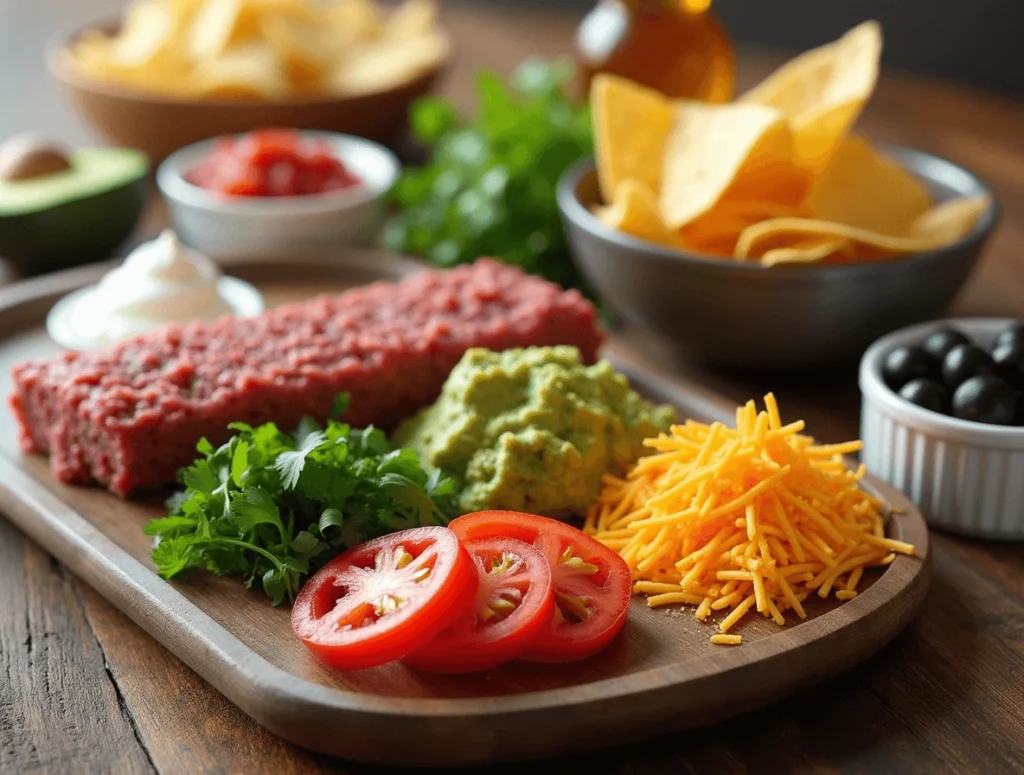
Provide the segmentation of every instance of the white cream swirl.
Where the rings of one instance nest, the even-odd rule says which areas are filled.
[[[121,265],[110,272],[73,306],[68,322],[80,346],[97,347],[109,345],[128,337],[147,332],[168,323],[208,320],[239,312],[223,294],[225,289],[222,274],[217,264],[205,255],[183,245],[172,230],[162,231],[159,237],[136,248]]]

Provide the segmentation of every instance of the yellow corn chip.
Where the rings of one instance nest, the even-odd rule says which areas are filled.
[[[746,228],[737,243],[735,253],[738,258],[748,258],[761,240],[780,234],[833,236],[900,254],[932,250],[957,241],[968,233],[991,203],[987,196],[952,199],[938,205],[919,217],[904,236],[885,235],[841,223],[802,218],[780,218],[763,221]]]
[[[623,78],[602,74],[594,79],[591,91],[595,148],[599,182],[603,198],[607,202],[612,201],[621,183],[626,180],[638,181],[654,193],[661,189],[663,161],[665,145],[673,124],[672,102],[659,93]]]
[[[665,226],[660,214],[656,195],[641,182],[634,180],[625,180],[617,187],[612,204],[598,208],[595,212],[596,217],[610,227],[648,241],[663,245],[674,245],[678,242],[675,235]]]
[[[800,240],[791,246],[774,248],[766,251],[760,256],[760,262],[766,266],[773,266],[781,264],[806,263],[815,263],[823,260],[838,253],[851,253],[851,242],[843,238],[822,237]]]
[[[841,145],[830,163],[815,181],[807,202],[815,218],[838,222],[877,233],[891,235],[904,235],[915,220],[931,208],[931,197],[923,185],[899,164],[874,150],[867,141],[859,137],[851,137]]]
[[[850,30],[837,41],[807,52],[789,61],[763,82],[739,98],[739,102],[772,106],[784,113],[792,126],[798,163],[814,171],[823,169],[856,120],[877,82],[882,43],[881,29],[877,22],[867,21]]]
[[[696,102],[682,102],[677,109],[674,124],[664,151],[664,172],[660,194],[661,210],[669,229],[678,229],[710,210],[734,183],[752,192],[735,198],[760,198],[753,191],[765,186],[742,181],[745,169],[756,179],[762,176],[759,170],[788,167],[792,151],[792,139],[789,129],[780,112],[774,108],[751,104],[710,105]]]

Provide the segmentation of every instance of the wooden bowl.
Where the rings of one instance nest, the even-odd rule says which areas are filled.
[[[50,71],[66,90],[77,111],[112,144],[139,149],[147,153],[154,167],[175,150],[197,141],[219,135],[246,132],[257,128],[275,126],[330,131],[360,136],[387,144],[394,141],[407,124],[407,108],[412,101],[430,90],[444,69],[446,61],[402,85],[383,91],[352,96],[312,95],[274,102],[255,102],[193,99],[144,93],[113,83],[96,80],[77,72],[64,55],[69,46],[88,29],[99,29],[109,34],[117,31],[119,24],[115,22],[90,26],[56,38],[48,45],[47,60]]]

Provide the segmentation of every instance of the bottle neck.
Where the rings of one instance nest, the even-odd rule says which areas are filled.
[[[713,0],[620,0],[630,11],[648,13],[658,13],[667,11],[674,12],[681,12],[693,14],[700,14],[708,11]]]

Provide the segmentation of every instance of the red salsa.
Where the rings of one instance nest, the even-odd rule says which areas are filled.
[[[262,197],[302,196],[341,190],[360,185],[362,181],[352,173],[334,153],[328,140],[303,136],[295,131],[283,129],[267,129],[255,131],[240,137],[222,137],[217,139],[210,154],[185,174],[186,180],[205,189],[235,196]]]

